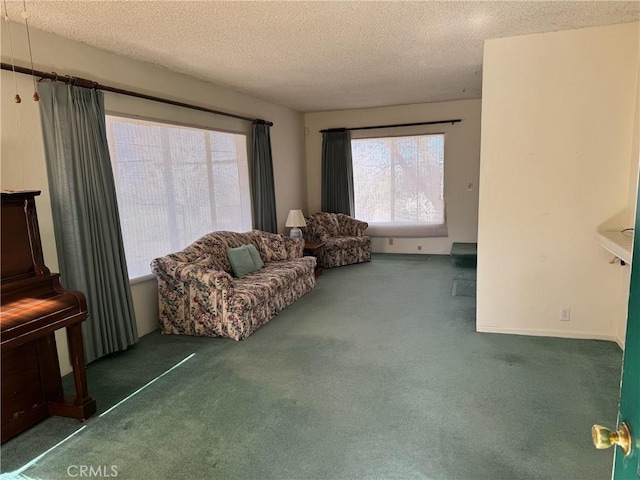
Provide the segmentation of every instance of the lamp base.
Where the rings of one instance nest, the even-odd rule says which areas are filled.
[[[290,238],[302,238],[302,231],[299,227],[295,227],[291,229],[290,234]]]

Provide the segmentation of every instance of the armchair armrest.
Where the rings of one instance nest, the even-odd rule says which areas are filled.
[[[364,232],[368,227],[368,223],[354,218],[344,214],[338,214],[338,218],[340,225],[341,234],[349,236],[364,236]]]

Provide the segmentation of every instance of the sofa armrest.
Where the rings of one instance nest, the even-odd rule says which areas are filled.
[[[170,255],[152,260],[151,265],[151,269],[154,274],[164,280],[169,282],[179,278],[181,270],[186,267],[189,263],[177,259]]]
[[[159,319],[163,333],[172,333],[192,335],[201,335],[203,330],[218,328],[225,320],[234,291],[232,277],[227,273],[211,265],[212,259],[210,255],[203,255],[192,261],[185,261],[180,257],[173,254],[152,261],[152,269],[158,278],[159,310]]]
[[[228,273],[223,271],[205,267],[189,262],[178,261],[170,256],[166,256],[152,261],[151,266],[153,272],[164,280],[170,282],[186,282],[195,283],[199,289],[203,290],[212,289],[225,290],[228,296],[233,295],[233,287],[232,278]]]
[[[204,291],[213,289],[218,290],[225,291],[228,297],[229,296],[233,295],[233,284],[232,277],[227,272],[205,268],[197,265],[189,265],[183,269],[180,276],[183,281],[191,282]]]
[[[291,260],[303,257],[304,247],[305,241],[301,238],[291,238],[285,236],[284,239],[285,239],[284,243],[287,254],[287,259]]]

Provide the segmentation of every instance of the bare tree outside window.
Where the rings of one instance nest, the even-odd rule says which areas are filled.
[[[373,225],[443,225],[445,221],[444,194],[444,134],[436,135],[425,135],[363,139],[352,139],[352,153],[354,185],[355,217],[366,221]]]

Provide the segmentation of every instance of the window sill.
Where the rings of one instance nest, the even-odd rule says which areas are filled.
[[[130,285],[133,285],[147,282],[151,280],[155,280],[156,276],[153,274],[149,274],[140,277],[132,278],[128,281],[130,281]]]
[[[391,223],[384,223],[368,222],[369,226],[364,234],[371,237],[394,238],[419,238],[444,237],[448,236],[447,224],[413,224]]]

